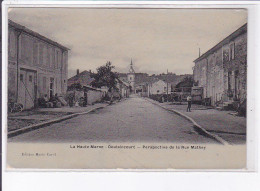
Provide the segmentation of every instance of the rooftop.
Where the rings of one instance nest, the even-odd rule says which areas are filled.
[[[12,27],[19,31],[24,32],[30,35],[38,38],[48,43],[60,48],[64,50],[68,50],[70,49],[52,40],[45,37],[40,34],[29,29],[24,26],[21,25],[9,19],[8,22],[9,27]]]
[[[80,73],[68,79],[68,86],[73,85],[71,84],[79,83],[84,86],[89,85],[90,85],[93,80],[94,82],[94,78],[91,77],[91,72],[84,70],[86,71],[83,71]]]
[[[246,33],[247,31],[247,23],[246,23],[234,32],[228,36],[212,48],[200,56],[200,57],[193,61],[194,62],[196,63],[197,62],[205,58],[209,55],[213,53],[220,48],[225,44],[227,44],[233,40],[240,35]]]

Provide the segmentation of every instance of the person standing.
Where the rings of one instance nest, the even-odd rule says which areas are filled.
[[[191,107],[192,97],[189,95],[187,98],[188,105],[187,108],[187,112],[191,112]]]
[[[73,107],[75,96],[75,91],[71,92],[70,92],[68,96],[68,100],[70,108],[71,107]]]

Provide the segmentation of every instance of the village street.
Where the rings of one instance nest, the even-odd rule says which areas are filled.
[[[74,118],[57,123],[13,137],[8,139],[9,142],[77,142],[155,142],[186,143],[217,143],[213,140],[205,137],[195,132],[190,122],[179,116],[173,113],[171,113],[157,106],[142,98],[133,96],[118,103],[113,104],[107,107],[85,115],[78,116]]]

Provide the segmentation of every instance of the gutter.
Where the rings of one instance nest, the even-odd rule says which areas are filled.
[[[18,33],[17,38],[17,48],[16,46],[17,52],[17,63],[16,61],[17,67],[17,88],[16,99],[17,104],[18,102],[18,98],[19,84],[19,48],[20,50],[19,43],[19,38],[22,32],[23,31],[17,30]]]

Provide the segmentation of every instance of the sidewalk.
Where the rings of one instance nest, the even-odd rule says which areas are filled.
[[[21,113],[12,113],[8,114],[8,132],[10,132],[21,129],[28,126],[35,125],[46,122],[47,123],[50,121],[64,117],[68,116],[87,112],[91,111],[95,109],[106,107],[109,104],[105,103],[98,103],[94,105],[90,105],[86,107],[68,107],[68,106],[60,108],[39,108],[34,110],[19,112]]]
[[[219,136],[228,142],[232,144],[242,144],[246,142],[246,118],[232,115],[228,114],[233,112],[231,111],[221,111],[214,109],[210,109],[207,107],[201,105],[197,105],[193,104],[191,108],[191,112],[186,112],[187,106],[187,104],[183,103],[181,104],[183,105],[176,105],[169,102],[170,103],[160,103],[153,100],[151,100],[155,103],[167,109],[174,110],[176,110],[190,117],[195,121],[201,126],[209,132],[210,132]]]

